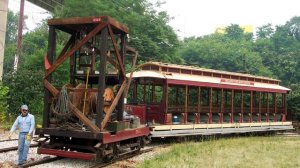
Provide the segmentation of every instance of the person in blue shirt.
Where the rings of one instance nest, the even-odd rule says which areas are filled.
[[[22,165],[27,159],[28,152],[29,150],[30,144],[35,126],[35,120],[33,115],[29,114],[27,105],[22,105],[20,111],[21,109],[21,114],[18,116],[13,125],[11,129],[9,134],[9,138],[10,138],[12,134],[16,129],[18,126],[19,130],[19,134],[18,151],[19,158],[18,159],[18,165]]]

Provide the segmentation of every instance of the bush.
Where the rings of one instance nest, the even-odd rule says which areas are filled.
[[[8,112],[11,116],[17,116],[18,114],[19,109],[22,104],[27,104],[29,107],[30,113],[35,114],[40,114],[42,113],[43,105],[43,87],[42,82],[44,72],[42,71],[36,71],[25,69],[17,69],[19,70],[15,73],[9,73],[5,75],[3,81],[5,86],[9,87],[9,91],[7,96]]]
[[[9,88],[5,86],[4,87],[1,83],[0,88],[0,121],[2,124],[5,120],[6,122],[7,114],[7,93],[9,92]]]

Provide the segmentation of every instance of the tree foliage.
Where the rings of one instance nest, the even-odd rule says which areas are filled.
[[[176,50],[179,44],[176,34],[172,28],[167,24],[171,19],[165,11],[159,12],[155,10],[153,5],[145,0],[124,0],[120,1],[114,0],[103,0],[85,1],[69,0],[65,1],[64,8],[55,12],[55,17],[63,17],[96,16],[108,15],[129,27],[129,45],[137,49],[141,56],[139,59],[144,60],[160,60],[168,62],[180,62],[181,60],[176,54]]]

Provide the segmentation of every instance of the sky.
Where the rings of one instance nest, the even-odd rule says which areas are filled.
[[[200,36],[213,33],[217,27],[229,26],[230,24],[249,25],[253,26],[254,29],[263,25],[270,23],[274,26],[277,25],[282,25],[295,16],[300,16],[300,0],[230,0],[166,0],[166,4],[162,6],[161,10],[167,11],[169,15],[176,18],[170,22],[170,24],[181,38],[192,36]],[[157,0],[151,0],[151,2],[155,2]]]
[[[175,18],[169,23],[173,28],[181,39],[185,37],[196,36],[200,36],[214,33],[215,29],[219,27],[229,26],[230,24],[249,25],[253,26],[254,28],[270,23],[274,26],[277,25],[282,25],[295,16],[300,16],[300,0],[247,0],[164,0],[166,3],[157,10],[162,10],[167,11],[170,16]],[[50,16],[46,11],[26,1],[25,4],[25,13],[28,17],[27,26],[29,30],[34,29],[40,22],[43,19]],[[9,0],[9,10],[18,11],[19,9],[20,0]],[[150,2],[154,3],[158,0],[149,0]]]
[[[50,13],[43,9],[25,0],[24,14],[28,17],[26,21],[27,30],[24,32],[32,30],[38,26],[41,22],[42,20],[47,18],[51,16]],[[19,12],[20,8],[20,0],[9,0],[9,10],[11,10],[16,13],[17,12]]]

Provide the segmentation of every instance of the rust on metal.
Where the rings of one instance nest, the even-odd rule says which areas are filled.
[[[123,76],[123,77],[127,76],[125,74],[125,71],[123,63],[121,59],[121,57],[117,47],[116,40],[115,40],[113,32],[111,27],[109,24],[108,28],[109,32],[112,42],[114,49],[116,53],[117,58],[119,66],[120,69]]]
[[[73,114],[79,118],[82,122],[90,128],[92,132],[97,133],[95,132],[100,132],[100,129],[94,124],[78,109],[70,102],[68,102],[68,104],[70,108],[71,112],[73,112]],[[44,80],[44,84],[47,89],[51,92],[54,97],[55,97],[59,94],[59,90],[58,90],[46,80]]]
[[[92,17],[87,17],[83,18],[79,17],[69,18],[55,19],[51,19],[48,21],[48,25],[58,26],[63,27],[62,30],[67,30],[71,28],[75,29],[74,28],[74,26],[67,26],[70,25],[77,25],[88,24],[91,26],[94,24],[101,23],[105,23],[103,22],[110,24],[114,29],[114,31],[126,33],[127,35],[128,31],[128,27],[125,26],[109,16],[94,16]],[[78,27],[78,30],[80,30],[80,27]]]
[[[77,50],[81,47],[89,40],[94,36],[102,29],[106,26],[108,25],[104,23],[103,23],[101,24],[100,24],[95,28],[79,42],[74,46],[73,46],[71,50],[67,52],[62,56],[57,59],[49,69],[50,70],[47,70],[45,77],[49,76],[56,68],[60,65]]]
[[[122,95],[124,90],[125,90],[127,83],[127,81],[124,81],[119,90],[118,93],[109,109],[109,110],[106,114],[101,124],[101,129],[102,131],[105,127],[109,119],[112,112],[115,108],[120,99],[121,95]]]

